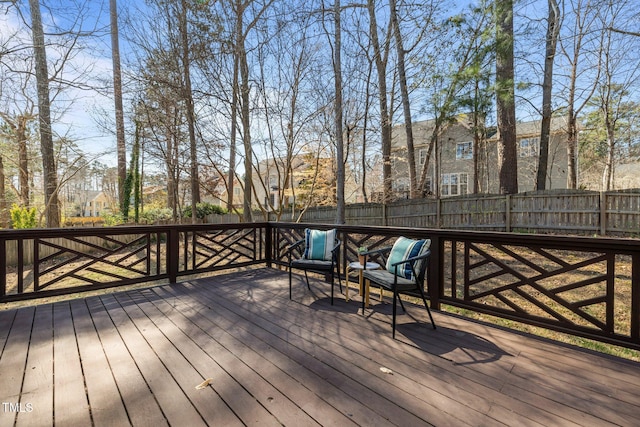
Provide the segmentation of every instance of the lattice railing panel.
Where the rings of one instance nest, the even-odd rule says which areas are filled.
[[[546,250],[541,248],[467,242],[463,247],[465,267],[461,281],[464,285],[458,298],[521,316],[606,331],[612,330],[613,304],[613,277],[615,268],[612,257],[604,253],[591,252]]]
[[[257,234],[254,229],[244,229],[240,230],[219,230],[190,232],[182,234],[181,245],[181,271],[191,270],[195,271],[210,270],[227,267],[227,266],[255,261],[258,259],[258,247]]]
[[[146,234],[142,235],[95,236],[65,237],[36,239],[33,241],[34,259],[33,289],[36,291],[44,289],[52,289],[117,282],[127,282],[161,273],[159,258],[160,246],[155,235]]]

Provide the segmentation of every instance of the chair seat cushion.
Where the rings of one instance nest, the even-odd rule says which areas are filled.
[[[399,264],[397,267],[392,264],[414,257],[424,254],[429,249],[431,241],[428,239],[416,240],[403,237],[399,237],[394,244],[388,257],[386,266],[386,270],[393,274],[396,274],[400,277],[412,280],[414,279],[410,263]],[[414,266],[416,273],[420,270],[421,266],[418,261]]]
[[[305,250],[303,256],[304,259],[313,260],[323,260],[330,261],[333,255],[332,250],[336,243],[336,229],[328,230],[327,231],[310,229],[305,229]]]
[[[397,280],[398,291],[401,291],[417,289],[417,285],[413,280],[398,276],[396,279],[395,275],[386,270],[363,270],[363,278],[369,280],[373,283],[378,285],[388,290],[393,290],[394,281]]]
[[[296,268],[309,270],[324,271],[332,271],[332,261],[305,259],[297,259],[291,261],[291,267]]]

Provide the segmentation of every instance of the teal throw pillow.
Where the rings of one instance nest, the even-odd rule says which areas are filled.
[[[395,263],[410,258],[424,254],[429,248],[431,243],[430,239],[416,240],[403,237],[399,237],[394,244],[390,252],[386,265],[386,269],[393,274],[396,274],[396,267],[392,266]],[[414,279],[410,263],[406,263],[397,266],[397,275],[410,280]],[[420,262],[416,262],[414,266],[416,273],[420,268]]]
[[[305,229],[305,251],[302,258],[313,260],[323,260],[330,261],[332,258],[332,250],[335,245],[336,239],[336,229],[329,230],[325,231],[321,230]]]

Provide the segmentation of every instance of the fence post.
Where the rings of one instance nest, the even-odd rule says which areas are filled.
[[[601,191],[599,196],[599,201],[600,207],[599,205],[600,217],[600,235],[606,235],[606,193],[603,191]]]
[[[505,197],[505,231],[510,233],[511,229],[511,196],[512,195],[508,194]]]
[[[385,201],[383,204],[382,202],[382,226],[386,226],[388,225],[387,218],[387,205]]]
[[[436,228],[440,229],[442,224],[441,223],[441,199],[442,198],[438,197],[436,199]]]

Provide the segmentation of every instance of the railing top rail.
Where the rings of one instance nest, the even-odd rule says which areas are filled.
[[[269,223],[261,222],[255,222],[253,223],[204,224],[184,224],[162,225],[134,225],[107,227],[101,227],[91,228],[83,227],[40,229],[0,230],[0,239],[13,240],[17,239],[48,238],[59,237],[65,235],[84,236],[107,235],[118,235],[166,232],[173,230],[181,232],[186,232],[195,230],[214,229],[222,230],[244,228],[265,228]]]

